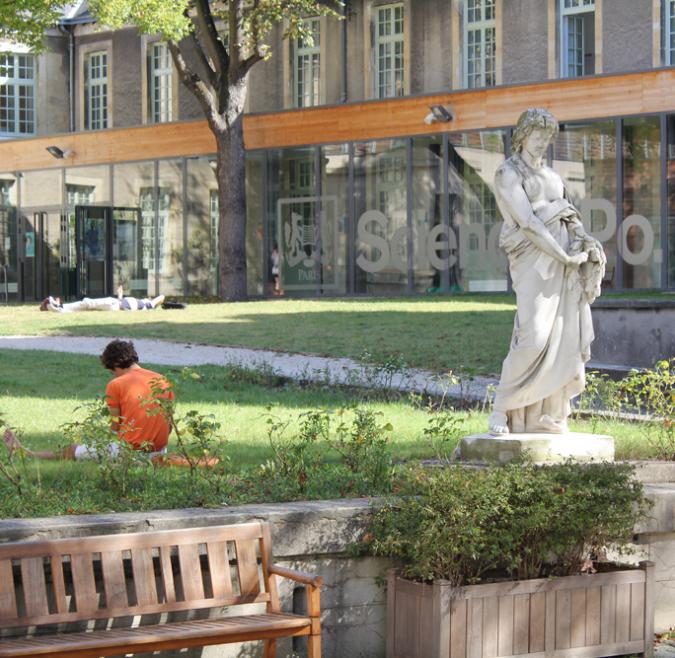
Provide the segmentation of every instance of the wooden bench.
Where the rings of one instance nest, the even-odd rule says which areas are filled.
[[[320,658],[320,595],[321,577],[273,565],[269,526],[261,522],[238,525],[42,541],[0,543],[0,658],[55,656],[84,658],[258,640],[265,640],[265,658],[275,657],[277,638],[307,636],[309,658]],[[306,615],[281,613],[276,581],[278,575],[306,585]],[[265,602],[265,610],[255,614],[237,614],[237,605]],[[188,620],[158,622],[161,617],[193,617]],[[228,607],[214,618],[213,608]]]

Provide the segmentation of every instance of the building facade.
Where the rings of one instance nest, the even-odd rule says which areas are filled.
[[[511,134],[519,113],[530,106],[545,106],[559,118],[562,127],[549,152],[549,163],[564,177],[570,197],[580,207],[591,232],[602,241],[609,259],[604,287],[611,290],[671,290],[675,288],[675,22],[675,0],[405,0],[400,2],[356,0],[346,3],[344,20],[307,17],[314,39],[283,41],[281,27],[272,37],[274,57],[253,69],[244,131],[247,150],[247,226],[249,294],[274,295],[271,268],[278,255],[283,295],[419,294],[509,290],[506,262],[497,245],[501,221],[492,190],[495,170],[510,153]],[[81,2],[47,38],[48,52],[36,56],[13,44],[0,44],[0,215],[0,300],[28,301],[56,293],[66,297],[107,294],[119,284],[136,294],[216,295],[218,204],[214,171],[214,145],[195,99],[179,82],[165,43],[129,28],[112,32],[99,29]]]

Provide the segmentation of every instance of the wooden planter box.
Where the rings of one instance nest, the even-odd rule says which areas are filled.
[[[594,657],[641,653],[645,656],[653,656],[653,562],[642,562],[639,569],[598,574],[486,584],[454,588],[446,581],[424,584],[401,579],[391,572],[388,578],[387,609],[387,658],[490,658],[508,656],[545,658],[558,657]]]

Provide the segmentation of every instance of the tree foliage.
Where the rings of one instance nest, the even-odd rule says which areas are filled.
[[[56,26],[64,8],[67,3],[63,0],[0,0],[0,38],[8,39],[25,45],[36,51],[42,50],[45,30]]]

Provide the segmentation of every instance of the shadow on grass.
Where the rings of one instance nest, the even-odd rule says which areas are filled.
[[[190,321],[188,314],[178,322],[157,319],[126,323],[111,321],[76,323],[64,321],[51,324],[48,332],[84,336],[129,337],[270,350],[306,354],[354,358],[366,352],[375,360],[382,362],[399,355],[408,365],[436,370],[471,368],[482,374],[498,372],[509,344],[514,314],[510,300],[501,310],[483,309],[449,312],[381,311],[269,313],[224,317],[222,321]]]

